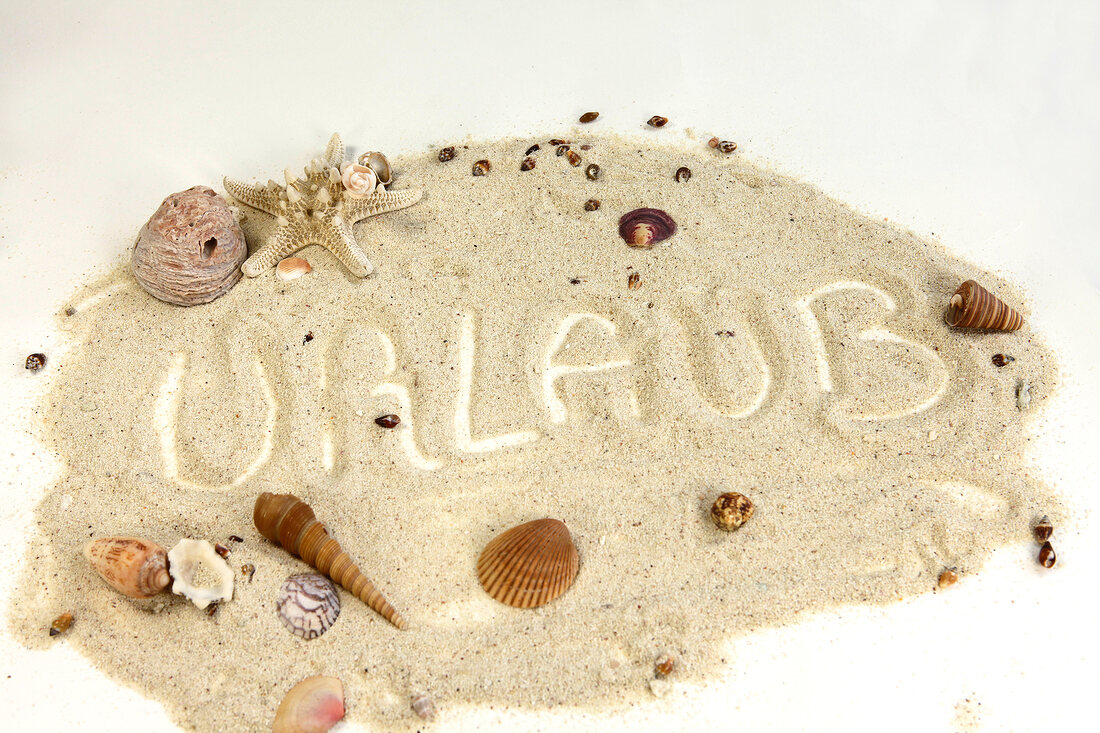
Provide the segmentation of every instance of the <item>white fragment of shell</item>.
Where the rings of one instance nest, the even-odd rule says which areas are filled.
[[[169,571],[173,579],[172,592],[190,599],[199,609],[205,609],[209,604],[232,599],[234,575],[232,570],[223,558],[219,556],[210,542],[184,538],[168,552]]]

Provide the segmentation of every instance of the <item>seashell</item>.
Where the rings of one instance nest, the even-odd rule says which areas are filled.
[[[311,573],[291,576],[281,586],[277,602],[278,613],[285,626],[293,633],[307,640],[317,638],[328,630],[336,620],[340,612],[340,601],[333,583],[327,578],[321,575]]]
[[[273,733],[324,733],[345,716],[343,685],[338,678],[318,675],[304,679],[295,685],[284,697],[278,707],[272,729]]]
[[[132,270],[139,284],[154,297],[173,304],[188,306],[209,302],[221,296],[236,284],[242,275],[241,266],[248,253],[243,232],[227,203],[209,187],[196,186],[168,196],[140,231],[132,253]]]
[[[374,171],[369,167],[348,162],[343,168],[342,181],[347,196],[356,199],[362,199],[374,193],[379,180]]]
[[[639,208],[624,214],[619,221],[619,234],[629,246],[639,248],[649,248],[675,234],[677,227],[675,221],[664,211],[651,208]]]
[[[354,563],[316,518],[311,508],[295,496],[288,494],[273,494],[265,492],[258,497],[254,509],[254,523],[258,530],[269,540],[278,544],[342,586],[401,630],[408,624]]]
[[[490,541],[481,553],[477,565],[478,579],[487,593],[500,602],[519,608],[535,608],[554,600],[570,587],[576,576],[579,566],[579,556],[566,525],[559,520],[547,518],[525,523],[504,532]]]
[[[389,185],[392,181],[392,171],[390,165],[386,156],[379,152],[369,152],[362,154],[359,158],[359,164],[371,168],[377,177],[378,182],[384,185]]]
[[[146,540],[130,537],[107,537],[94,540],[85,546],[83,553],[99,575],[116,590],[132,598],[149,598],[163,591],[172,582],[168,569],[168,555],[162,546]]]
[[[1023,325],[1023,319],[1019,313],[1010,307],[973,280],[968,280],[960,286],[952,297],[945,315],[945,320],[948,325],[960,328],[972,328],[1011,331],[1016,331]]]
[[[289,281],[311,272],[312,268],[308,261],[299,257],[290,257],[280,261],[276,267],[276,275],[280,281]]]
[[[234,576],[231,568],[208,541],[184,538],[168,552],[169,572],[173,580],[172,592],[190,599],[199,609],[205,609],[209,604],[232,599]]]

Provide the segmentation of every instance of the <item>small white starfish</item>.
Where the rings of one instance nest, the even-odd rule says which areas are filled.
[[[418,202],[422,196],[421,190],[385,191],[380,185],[375,192],[360,198],[350,196],[343,185],[341,172],[344,162],[345,149],[339,134],[333,134],[322,158],[313,160],[305,169],[305,177],[300,179],[287,168],[284,173],[287,185],[281,186],[271,179],[267,185],[249,184],[228,178],[224,179],[225,188],[236,200],[277,217],[276,231],[242,264],[242,271],[246,276],[255,277],[289,255],[311,244],[319,244],[330,251],[357,277],[366,277],[374,268],[354,237],[351,225],[371,216],[408,207]]]

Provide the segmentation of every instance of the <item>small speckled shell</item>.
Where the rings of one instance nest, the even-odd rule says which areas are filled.
[[[579,570],[579,556],[566,525],[559,520],[547,518],[528,522],[503,532],[488,543],[479,557],[477,568],[479,581],[488,594],[500,602],[519,608],[532,608],[541,606],[555,599],[571,586]]]
[[[291,576],[281,586],[277,603],[278,614],[284,625],[293,633],[307,640],[317,638],[328,630],[336,620],[340,612],[340,601],[334,584],[325,576],[310,573]]]
[[[295,685],[285,696],[277,709],[272,729],[273,733],[324,733],[345,716],[343,686],[338,678],[326,676],[314,676],[305,679]]]
[[[641,208],[630,211],[621,217],[619,223],[619,234],[629,246],[637,248],[649,248],[675,234],[677,226],[674,220],[664,211],[652,208]]]
[[[948,325],[959,328],[967,328],[1016,331],[1023,325],[1023,319],[1021,315],[973,280],[968,280],[959,287],[952,299],[945,314],[945,320]]]
[[[93,540],[84,549],[84,555],[102,578],[116,590],[132,598],[147,598],[162,592],[172,582],[167,569],[167,554],[164,548],[153,542],[133,537],[109,537]]]

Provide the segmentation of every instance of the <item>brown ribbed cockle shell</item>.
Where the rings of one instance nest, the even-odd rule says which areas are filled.
[[[482,551],[477,564],[478,579],[486,592],[500,602],[519,608],[535,608],[554,600],[568,589],[576,577],[579,566],[579,556],[566,525],[559,520],[547,518],[529,522],[509,529],[491,540]]]
[[[254,524],[264,537],[278,544],[339,584],[361,600],[395,626],[403,630],[407,623],[342,549],[337,541],[330,537],[309,506],[292,494],[273,494],[265,492],[258,497],[254,509]]]
[[[83,554],[100,576],[116,590],[132,598],[149,598],[163,591],[172,582],[167,567],[167,554],[164,548],[154,542],[132,537],[107,537],[95,539],[86,545]]]
[[[1023,319],[1020,314],[973,280],[968,280],[960,286],[952,297],[945,315],[946,324],[954,327],[1011,331],[1017,331],[1023,324]]]

